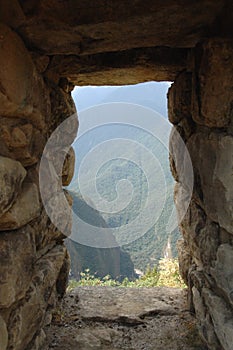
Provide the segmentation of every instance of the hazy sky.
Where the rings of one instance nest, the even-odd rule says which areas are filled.
[[[147,83],[143,83],[135,85],[123,86],[103,86],[99,87],[93,86],[80,87],[76,87],[73,92],[72,95],[75,101],[78,112],[79,112],[95,105],[112,102],[123,102],[134,103],[142,105],[153,109],[157,111],[165,117],[167,117],[167,99],[166,97],[167,91],[171,83],[169,82],[151,82]]]

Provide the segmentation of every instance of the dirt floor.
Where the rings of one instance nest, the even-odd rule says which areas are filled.
[[[179,289],[161,287],[151,288],[130,288],[108,287],[78,287],[66,296],[60,308],[54,313],[52,325],[47,328],[47,343],[44,349],[69,350],[88,350],[92,349],[111,350],[119,350],[121,349],[134,350],[207,350],[198,336],[195,320],[188,311],[186,305],[186,291]]]

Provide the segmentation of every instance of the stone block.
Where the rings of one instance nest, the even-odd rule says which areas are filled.
[[[66,92],[56,84],[51,81],[49,83],[50,88],[51,106],[51,110],[53,118],[50,119],[49,130],[53,131],[65,120],[71,116],[76,114],[76,118],[70,118],[68,123],[63,124],[63,128],[60,129],[61,136],[61,140],[54,138],[54,146],[58,146],[58,147],[62,148],[63,144],[67,146],[66,139],[66,134],[68,134],[68,140],[71,141],[68,145],[71,145],[75,138],[77,133],[78,127],[78,122],[77,113],[76,109],[75,104],[70,94]],[[58,137],[58,132],[55,136]]]
[[[10,2],[6,0],[1,0],[0,3],[1,8],[0,17],[0,21],[4,23],[9,25],[12,28],[16,28],[20,25],[25,21],[25,15],[22,9],[22,8],[17,0],[13,0]]]
[[[216,255],[219,243],[219,230],[218,225],[210,221],[201,207],[196,204],[194,200],[192,200],[188,209],[188,210],[181,223],[182,232],[191,255],[197,266],[204,267],[208,273],[210,268],[212,264],[212,267],[216,257]]]
[[[67,237],[60,231],[58,229],[51,221],[46,212],[43,208],[41,214],[39,218],[33,222],[33,228],[35,233],[36,247],[37,251],[37,255],[44,255],[49,250],[58,242],[62,242]]]
[[[233,247],[228,244],[221,244],[217,252],[217,259],[214,268],[211,268],[211,275],[214,277],[216,284],[228,300],[229,302],[232,306],[233,308],[233,269],[232,271],[233,263]]]
[[[233,56],[233,45],[232,40],[213,38],[204,43],[202,49],[204,51],[197,50],[197,62],[200,61],[200,64],[196,63],[196,74],[193,75],[193,93],[192,100],[193,118],[195,122],[202,125],[221,128],[229,126],[233,116],[232,106],[233,100],[232,92],[233,70],[232,66]]]
[[[4,157],[0,156],[0,187],[1,191],[0,196],[0,216],[1,216],[10,209],[22,190],[22,184],[24,179],[26,175],[26,171],[20,163],[11,159]]]
[[[23,187],[20,195],[10,209],[4,214],[0,216],[0,231],[10,230],[14,230],[20,228],[39,216],[41,208],[39,197],[38,189],[36,185],[31,183],[25,183]]]
[[[8,341],[8,333],[6,324],[1,316],[0,317],[0,348],[1,350],[5,350],[7,349]]]
[[[59,279],[60,273],[66,259],[66,249],[63,245],[58,245],[38,260],[34,266],[34,270],[31,282],[27,290],[24,298],[19,302],[18,307],[13,310],[8,321],[9,335],[9,348],[11,347],[15,350],[25,350],[32,341],[33,344],[33,338],[35,338],[35,343],[38,342],[37,335],[38,329],[43,328],[43,322],[47,309],[56,307],[57,299],[59,295],[57,291],[57,283]],[[44,338],[42,337],[42,342],[44,342]]]
[[[206,305],[210,314],[214,327],[215,332],[219,341],[221,345],[224,350],[232,350],[233,338],[233,312],[222,298],[214,294],[210,289],[204,288],[202,294],[204,302]]]
[[[32,124],[20,119],[16,118],[1,118],[0,133],[1,134],[0,143],[1,154],[6,157],[8,157],[19,161],[26,167],[33,165],[37,163],[43,151],[46,142],[45,139],[45,135],[39,130],[35,128]]]
[[[75,153],[73,148],[71,147],[69,151],[66,156],[62,171],[62,182],[63,186],[68,186],[70,183],[72,179],[74,174],[75,160]]]
[[[203,298],[202,298],[201,294],[196,287],[193,287],[192,290],[193,304],[194,304],[196,316],[198,320],[198,326],[200,334],[204,341],[207,343],[211,350],[220,350],[220,346],[214,330],[214,326],[211,319],[206,307],[203,302]]]
[[[188,284],[188,273],[191,265],[192,259],[189,248],[185,240],[182,239],[181,241],[181,239],[177,241],[177,245],[179,264],[179,270],[181,275],[187,286]]]
[[[67,192],[66,192],[62,190],[60,192],[56,193],[53,194],[50,199],[46,204],[46,209],[47,213],[51,219],[51,220],[58,230],[63,233],[64,236],[69,237],[72,231],[72,215],[73,213],[71,205],[72,205],[72,199],[71,195]]]
[[[199,132],[191,136],[187,144],[192,161],[195,177],[195,183],[194,194],[198,200],[201,207],[203,207],[206,213],[212,221],[216,222],[230,233],[233,233],[233,171],[233,137],[224,133],[220,134],[216,132],[212,132],[208,134],[203,132]]]
[[[174,84],[170,87],[168,95],[168,113],[170,122],[174,124],[178,124],[183,118],[190,118],[191,114],[191,97],[192,81],[192,77],[191,73],[185,72],[181,72],[176,79]]]
[[[45,118],[49,116],[50,110],[49,95],[42,78],[37,72],[33,62],[21,38],[7,26],[1,23],[0,28],[0,112],[1,116],[24,118],[30,120],[41,129],[45,128]]]
[[[0,308],[8,308],[18,300],[24,297],[31,280],[33,271],[33,265],[36,258],[35,246],[32,227],[25,227],[18,231],[14,232],[0,233],[0,254],[1,258],[0,273]]]
[[[177,127],[173,127],[170,136],[169,142],[170,162],[171,170],[174,177],[177,182],[182,186],[184,191],[187,191],[186,196],[190,198],[193,190],[193,169],[192,160],[190,157],[188,150],[180,132],[179,126],[175,126]]]

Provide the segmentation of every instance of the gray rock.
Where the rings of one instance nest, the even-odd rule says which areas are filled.
[[[36,252],[35,242],[33,236],[33,230],[29,227],[25,227],[18,231],[14,232],[0,233],[0,254],[1,258],[0,273],[0,309],[4,308],[8,308],[18,300],[23,298],[27,290],[31,280],[33,272],[33,265],[36,258],[35,252]]]
[[[81,316],[86,319],[90,319],[94,318],[104,320],[121,320],[127,324],[141,324],[144,317],[154,314],[165,315],[175,315],[176,311],[174,308],[174,302],[177,298],[182,300],[183,290],[163,287],[151,288],[140,288],[140,294],[138,288],[121,288],[117,287],[113,288],[101,287],[96,288],[88,287],[79,287],[74,290],[73,294],[78,294],[80,298],[79,307],[79,311]],[[101,300],[104,300],[104,307],[101,307]],[[178,305],[182,308],[182,303]],[[98,303],[100,307],[96,307]]]
[[[204,301],[208,308],[214,327],[215,332],[221,345],[224,350],[232,350],[233,338],[233,312],[224,301],[223,299],[216,295],[210,290],[206,288],[204,288],[202,293]]]
[[[62,171],[62,182],[63,186],[68,186],[70,183],[72,179],[74,174],[75,160],[75,153],[73,148],[71,147],[68,153],[67,154]]]
[[[189,250],[191,256],[196,265],[203,268],[203,265],[208,273],[210,268],[213,264],[215,260],[218,247],[218,225],[209,220],[202,208],[193,200],[192,200],[188,209],[188,210],[181,223],[181,228],[185,239],[185,243]],[[182,250],[180,250],[180,255],[183,255]]]
[[[229,302],[232,306],[233,308],[233,268],[232,270],[233,264],[233,247],[228,244],[222,244],[221,246],[220,244],[217,254],[217,260],[214,268],[211,268],[211,274],[214,278],[217,285],[225,295]]]
[[[5,350],[7,349],[8,341],[8,334],[6,324],[1,316],[0,317],[0,348],[1,350]]]
[[[198,335],[195,320],[186,310],[186,291],[173,288],[129,288],[107,287],[93,287],[79,287],[66,295],[60,312],[64,317],[58,322],[54,322],[46,331],[48,338],[48,345],[51,349],[54,344],[57,350],[89,350],[93,349],[110,350],[128,349],[131,350],[159,350],[163,349],[170,350],[204,350],[205,348]]]
[[[57,289],[56,281],[57,281],[65,259],[67,250],[63,245],[58,245],[48,252],[34,264],[34,272],[33,272],[30,285],[22,299],[18,303],[17,308],[14,308],[8,321],[9,331],[9,348],[13,348],[15,350],[25,350],[30,342],[31,342],[35,336],[34,345],[35,349],[40,348],[45,341],[45,337],[43,332],[37,335],[38,329],[42,328],[45,315],[48,308],[55,308],[57,304],[57,298],[59,293]]]
[[[41,349],[45,350],[46,336],[46,335],[43,329],[42,329],[36,337],[34,341],[34,343],[30,350],[41,350]]]
[[[177,245],[179,264],[179,270],[181,275],[187,286],[188,284],[188,273],[191,265],[192,259],[192,257],[188,246],[186,242],[182,239],[181,239],[177,241]]]
[[[206,307],[204,304],[203,299],[200,293],[196,287],[193,287],[192,290],[193,304],[194,304],[196,316],[198,320],[198,326],[200,334],[204,341],[208,344],[211,349],[212,350],[219,350],[219,343],[214,330],[214,326],[211,319]]]
[[[195,196],[199,198],[199,203],[204,209],[206,213],[212,221],[219,223],[221,227],[225,228],[228,232],[233,233],[233,218],[232,214],[233,210],[233,171],[233,136],[211,132],[209,135],[205,133],[197,133],[190,138],[187,144],[195,171],[196,184],[195,191]]]

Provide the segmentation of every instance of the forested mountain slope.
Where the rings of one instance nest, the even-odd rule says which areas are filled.
[[[114,229],[126,227],[123,235],[120,229],[116,231],[115,238],[124,251],[128,252],[136,268],[144,271],[148,264],[153,265],[163,256],[169,237],[171,242],[173,256],[177,257],[176,242],[179,237],[178,229],[174,229],[171,233],[167,227],[168,222],[174,207],[173,198],[174,181],[170,172],[168,147],[162,143],[159,139],[142,128],[132,125],[107,123],[93,128],[87,127],[88,131],[81,134],[74,146],[76,155],[76,166],[74,179],[68,189],[82,195],[90,189],[94,181],[96,185],[96,190],[102,199],[110,203],[118,199],[119,184],[123,181],[127,181],[124,200],[128,194],[132,195],[127,205],[121,205],[121,209],[109,214],[108,209],[99,213],[108,227]],[[84,129],[87,124],[91,125],[91,120],[85,118],[91,115],[95,121],[98,110],[92,107],[92,114],[86,114],[81,111],[86,108],[103,103],[119,102],[134,103],[145,107],[145,113],[139,117],[146,122],[147,107],[158,112],[167,120],[166,93],[169,84],[150,83],[133,86],[77,89],[74,94],[79,112],[80,130]],[[102,145],[109,140],[116,140],[112,147],[112,160],[101,164],[95,179],[93,179],[93,170],[106,150],[103,146],[97,157],[92,157],[90,165],[85,168],[85,174],[82,174],[81,165],[87,155],[91,155],[98,145]],[[114,154],[119,151],[118,142],[122,140],[129,140],[144,147],[158,163],[156,167],[148,161],[148,168],[153,180],[153,186],[150,188],[150,180],[144,170],[144,150],[136,147],[122,148],[121,157],[116,158]],[[137,218],[152,194],[154,206],[149,211],[145,212],[141,222],[147,224],[154,217],[154,222],[148,229],[143,230],[139,236],[130,224]],[[98,198],[94,190],[89,196],[90,200],[98,205]],[[84,186],[80,189],[79,174],[84,175]],[[111,107],[109,112],[111,116]]]
[[[115,279],[121,280],[126,277],[130,279],[135,278],[134,267],[129,254],[118,247],[106,248],[98,248],[84,245],[74,240],[68,238],[66,241],[66,245],[69,251],[71,258],[71,278],[80,279],[80,273],[89,268],[91,274],[93,274],[98,277],[102,277],[109,275]],[[77,193],[70,191],[73,199],[73,210],[75,214],[80,216],[81,219],[96,227],[107,227],[107,224],[99,212],[88,205]],[[84,232],[79,232],[80,228],[74,225],[73,229],[78,236],[86,233]]]

